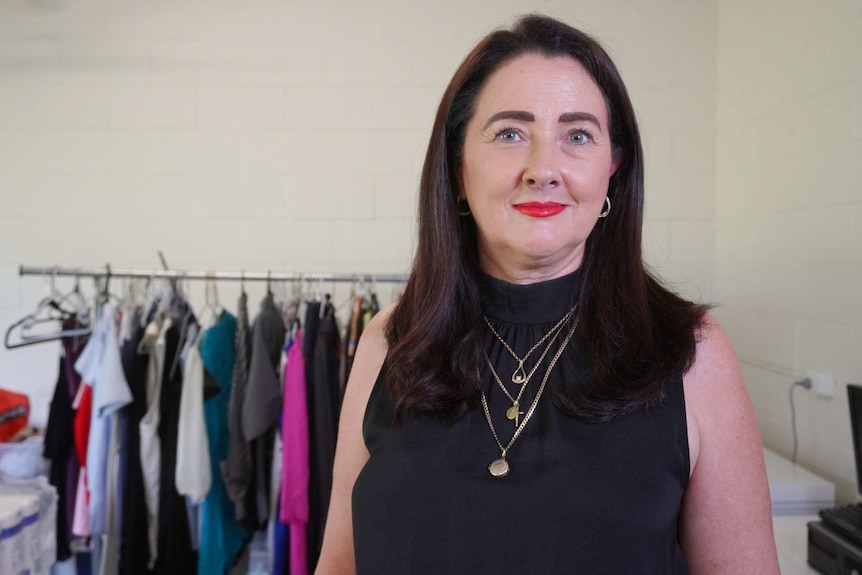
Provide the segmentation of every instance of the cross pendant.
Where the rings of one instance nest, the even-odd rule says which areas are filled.
[[[506,415],[508,419],[513,420],[516,428],[519,426],[519,417],[524,414],[519,409],[519,405],[518,401],[515,401],[512,407],[507,410]]]

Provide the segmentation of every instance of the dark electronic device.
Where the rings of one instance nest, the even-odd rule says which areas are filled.
[[[824,575],[862,575],[862,502],[820,510],[821,521],[808,522],[808,564]],[[857,479],[857,489],[862,496],[862,386],[852,384],[848,384],[848,397]]]

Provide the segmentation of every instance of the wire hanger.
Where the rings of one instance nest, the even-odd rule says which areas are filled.
[[[122,304],[122,300],[111,292],[110,291],[110,285],[112,277],[112,271],[110,263],[107,263],[105,267],[104,284],[101,284],[98,277],[94,276],[93,278],[96,285],[96,289],[98,296],[98,307],[101,308],[101,306],[112,301],[119,306]]]
[[[90,309],[90,303],[83,295],[80,290],[80,276],[76,275],[73,290],[64,296],[59,301],[60,306],[71,312],[75,312],[79,314],[88,314]],[[70,303],[72,307],[67,307]]]
[[[61,329],[56,331],[32,335],[28,334],[29,330],[40,324],[58,322],[62,322],[77,315],[77,311],[64,308],[61,304],[63,299],[55,287],[56,269],[51,273],[49,294],[38,303],[34,312],[27,315],[10,326],[5,333],[4,344],[7,349],[13,349],[50,341],[54,341],[65,338],[86,336],[91,333],[90,326],[72,329]],[[18,329],[18,341],[13,341],[11,337]]]
[[[219,300],[216,281],[211,273],[206,278],[204,287],[205,293],[204,305],[201,309],[198,317],[198,321],[202,328],[205,328],[212,324],[216,323],[221,317],[224,310],[221,306]]]

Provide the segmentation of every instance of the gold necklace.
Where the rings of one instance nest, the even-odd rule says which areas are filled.
[[[577,307],[577,304],[571,309],[553,326],[549,332],[530,348],[523,358],[519,357],[509,345],[497,332],[492,326],[488,317],[483,315],[484,320],[493,334],[501,343],[518,364],[511,377],[512,382],[518,385],[526,385],[537,369],[542,360],[538,361],[528,375],[523,364],[533,352],[549,338],[561,329],[564,324],[572,315]]]
[[[516,429],[519,424],[519,417],[524,414],[520,410],[520,400],[527,386],[526,382],[520,388],[516,398],[512,396],[505,387],[498,375],[485,349],[483,348],[484,357],[490,369],[492,376],[506,396],[511,400],[513,404],[506,412],[506,417],[514,422]],[[557,337],[562,330],[555,327],[556,333],[553,338],[549,342],[533,369],[526,377],[527,383],[535,371],[542,362],[546,356]]]
[[[544,376],[536,396],[526,414],[524,419],[515,431],[509,443],[504,447],[500,441],[491,418],[484,390],[481,390],[481,401],[486,419],[492,434],[501,452],[501,456],[490,463],[488,469],[491,475],[495,477],[503,477],[509,473],[510,467],[506,459],[507,453],[521,433],[534,413],[549,377],[550,373],[574,334],[578,324],[579,318],[576,319],[571,329],[550,363]],[[477,367],[477,376],[481,379],[481,375]]]

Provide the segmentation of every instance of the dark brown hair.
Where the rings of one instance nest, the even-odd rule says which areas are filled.
[[[477,283],[479,268],[475,223],[471,217],[458,217],[456,205],[466,125],[472,117],[479,92],[491,74],[516,57],[527,53],[574,58],[587,70],[601,90],[607,103],[613,154],[621,161],[609,184],[608,194],[613,206],[612,216],[599,220],[587,240],[581,275],[579,344],[591,369],[589,383],[577,394],[555,396],[555,404],[568,414],[595,422],[661,402],[663,382],[686,371],[694,359],[697,333],[707,307],[688,302],[661,286],[643,265],[641,243],[644,193],[642,148],[635,114],[623,82],[610,57],[593,38],[565,24],[546,16],[530,15],[518,20],[512,30],[495,31],[480,41],[457,70],[442,98],[431,134],[420,184],[418,243],[412,270],[403,295],[389,319],[386,334],[389,346],[386,368],[388,390],[395,400],[397,420],[411,410],[456,415],[476,402],[479,390],[477,373],[483,341],[483,325]]]

